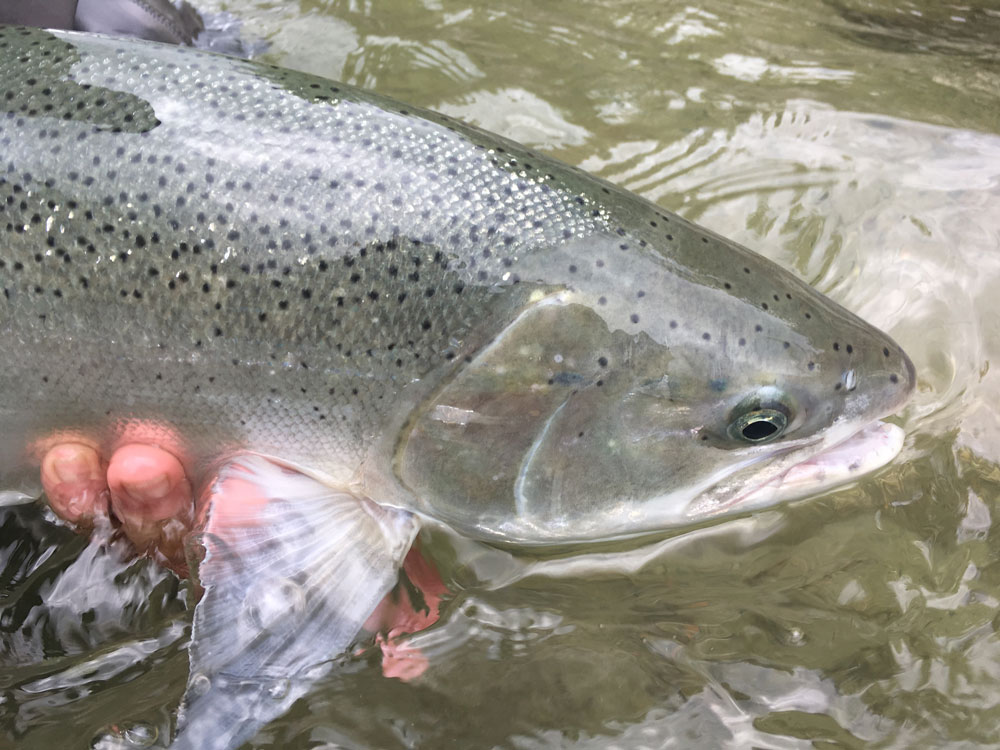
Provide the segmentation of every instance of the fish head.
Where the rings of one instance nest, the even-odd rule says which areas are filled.
[[[889,462],[902,447],[902,429],[877,421],[905,404],[914,387],[914,367],[900,347],[886,335],[761,256],[674,217],[674,234],[688,233],[684,247],[665,250],[652,240],[593,235],[518,261],[521,282],[538,285],[517,315],[412,415],[397,452],[396,469],[400,481],[423,502],[428,513],[469,535],[519,543],[553,543],[630,536],[752,509],[811,494],[849,481]]]

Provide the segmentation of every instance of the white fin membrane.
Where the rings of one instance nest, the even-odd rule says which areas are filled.
[[[251,738],[262,726],[283,713],[332,667],[332,660],[352,643],[368,616],[397,581],[399,567],[417,532],[417,520],[409,513],[383,507],[345,491],[335,489],[257,456],[243,456],[226,465],[219,474],[204,530],[194,540],[203,547],[204,557],[195,570],[205,592],[195,611],[189,655],[190,674],[172,750],[232,750]]]
[[[9,490],[5,491],[0,491],[0,507],[9,507],[19,505],[28,504],[33,502],[38,498],[26,493],[15,490]]]

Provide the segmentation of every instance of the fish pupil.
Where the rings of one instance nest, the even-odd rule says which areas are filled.
[[[778,426],[769,420],[761,419],[750,422],[742,428],[742,435],[748,440],[755,442],[763,440],[770,437],[778,431]]]
[[[770,392],[756,394],[748,399],[737,409],[735,417],[730,423],[728,430],[730,438],[751,443],[760,443],[767,442],[780,436],[788,425],[791,418],[790,410]]]

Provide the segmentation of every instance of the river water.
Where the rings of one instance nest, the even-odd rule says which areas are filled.
[[[917,365],[918,393],[898,420],[909,433],[902,456],[858,485],[777,509],[638,543],[605,545],[539,560],[427,532],[421,543],[451,591],[438,624],[410,640],[428,656],[429,669],[410,684],[383,677],[371,653],[354,659],[250,743],[255,748],[921,748],[1000,748],[1000,377],[994,364],[1000,345],[1000,5],[978,0],[803,0],[681,3],[658,0],[328,2],[201,3],[244,19],[243,34],[270,42],[264,60],[340,79],[474,122],[589,170],[769,256],[895,337]],[[0,515],[0,748],[143,747],[166,730],[186,680],[187,587],[154,565],[93,548],[31,506]]]

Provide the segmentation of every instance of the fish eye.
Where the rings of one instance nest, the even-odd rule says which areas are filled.
[[[782,435],[789,424],[791,415],[788,408],[771,394],[766,392],[756,394],[736,407],[731,415],[727,434],[733,439],[754,444],[764,443],[775,439]]]
[[[730,435],[751,443],[761,443],[773,439],[782,433],[787,425],[787,416],[782,412],[774,409],[762,408],[741,415],[734,420],[729,429]]]

